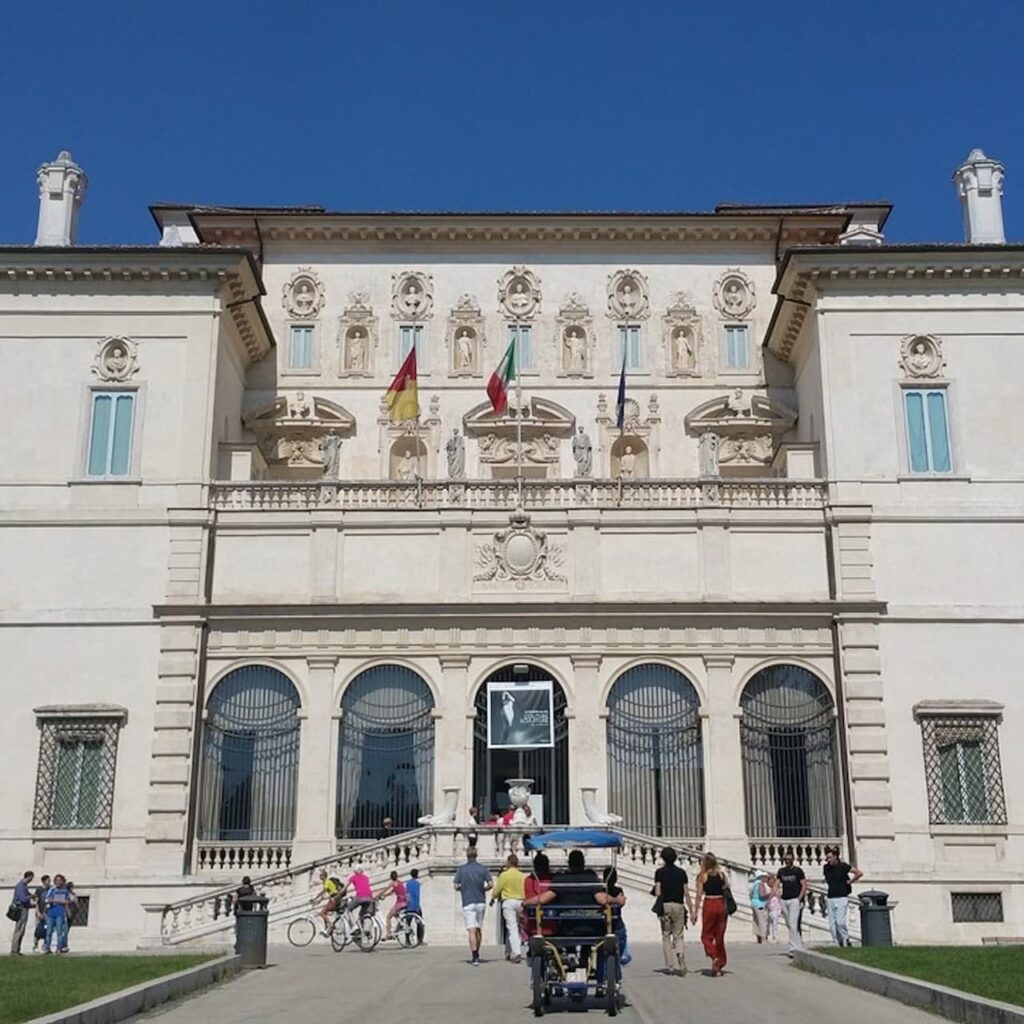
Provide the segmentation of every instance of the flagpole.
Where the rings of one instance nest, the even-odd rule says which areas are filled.
[[[517,439],[516,458],[517,480],[517,508],[523,508],[522,446],[522,412],[521,389],[521,371],[518,347],[518,327],[513,343],[513,357],[516,363],[516,394],[517,416]]]

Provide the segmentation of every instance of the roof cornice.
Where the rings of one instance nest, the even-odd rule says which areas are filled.
[[[786,252],[778,270],[773,290],[778,300],[766,333],[764,347],[784,361],[789,360],[817,297],[829,289],[852,289],[868,287],[880,292],[898,287],[904,294],[909,288],[922,291],[952,284],[974,290],[1015,281],[1024,293],[1024,245],[915,245],[860,246],[837,246],[794,248]]]

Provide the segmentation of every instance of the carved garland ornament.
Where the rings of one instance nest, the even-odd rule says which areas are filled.
[[[713,306],[727,319],[743,320],[756,306],[756,296],[753,282],[742,270],[735,268],[725,272],[714,285]]]
[[[566,582],[566,577],[558,571],[564,560],[564,547],[548,541],[546,533],[531,526],[530,517],[522,508],[518,508],[509,515],[510,526],[495,533],[493,542],[485,542],[477,548],[476,559],[479,571],[474,574],[474,580],[480,582],[512,582],[520,589],[531,581]]]
[[[522,266],[515,266],[504,274],[498,283],[498,300],[499,308],[505,316],[513,320],[530,320],[539,313],[541,301],[540,281],[532,271]]]
[[[283,287],[283,306],[288,314],[297,319],[314,319],[320,314],[325,302],[324,286],[310,267],[299,267],[288,282]]]
[[[100,342],[92,365],[92,373],[104,382],[121,383],[128,381],[139,369],[136,344],[129,339],[121,337],[111,337]]]

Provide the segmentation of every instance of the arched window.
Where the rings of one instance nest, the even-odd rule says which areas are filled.
[[[350,838],[376,838],[385,817],[392,818],[394,832],[416,828],[420,817],[432,812],[434,745],[433,697],[427,683],[411,669],[396,665],[381,665],[363,671],[350,683],[342,699],[339,737],[336,818],[336,836]]]
[[[233,670],[216,685],[209,698],[203,734],[199,839],[209,841],[281,842],[294,838],[296,793],[300,738],[299,697],[292,683],[282,672],[268,666],[254,665]]]
[[[741,700],[741,735],[748,836],[759,838],[839,837],[841,826],[833,699],[821,681],[806,669],[792,665],[776,665],[758,672],[745,686]]]
[[[568,752],[568,725],[565,692],[547,671],[536,666],[524,664],[504,667],[491,674],[478,690],[475,700],[474,747],[474,793],[472,798],[483,816],[504,812],[509,806],[507,780],[513,778],[528,778],[534,780],[531,808],[544,824],[567,824],[569,819]],[[547,680],[552,682],[554,747],[490,749],[488,742],[487,682],[541,682]]]
[[[615,681],[607,702],[608,809],[623,816],[625,827],[651,835],[678,837],[703,837],[705,830],[703,754],[698,694],[690,681],[676,669],[655,663],[630,668]]]

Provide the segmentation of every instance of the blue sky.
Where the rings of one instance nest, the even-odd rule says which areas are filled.
[[[558,0],[488,3],[483,0],[249,3],[50,1],[9,7],[0,39],[0,87],[5,98],[0,149],[0,242],[32,242],[37,212],[35,168],[67,147],[91,177],[78,240],[84,243],[149,242],[156,237],[146,206],[156,200],[235,204],[317,204],[336,209],[709,209],[719,202],[808,202],[885,198],[896,204],[886,235],[892,241],[958,241],[962,225],[950,174],[971,148],[978,145],[1007,164],[1007,236],[1024,239],[1024,136],[1019,115],[1024,3],[994,0],[979,8],[950,0],[833,3]]]

